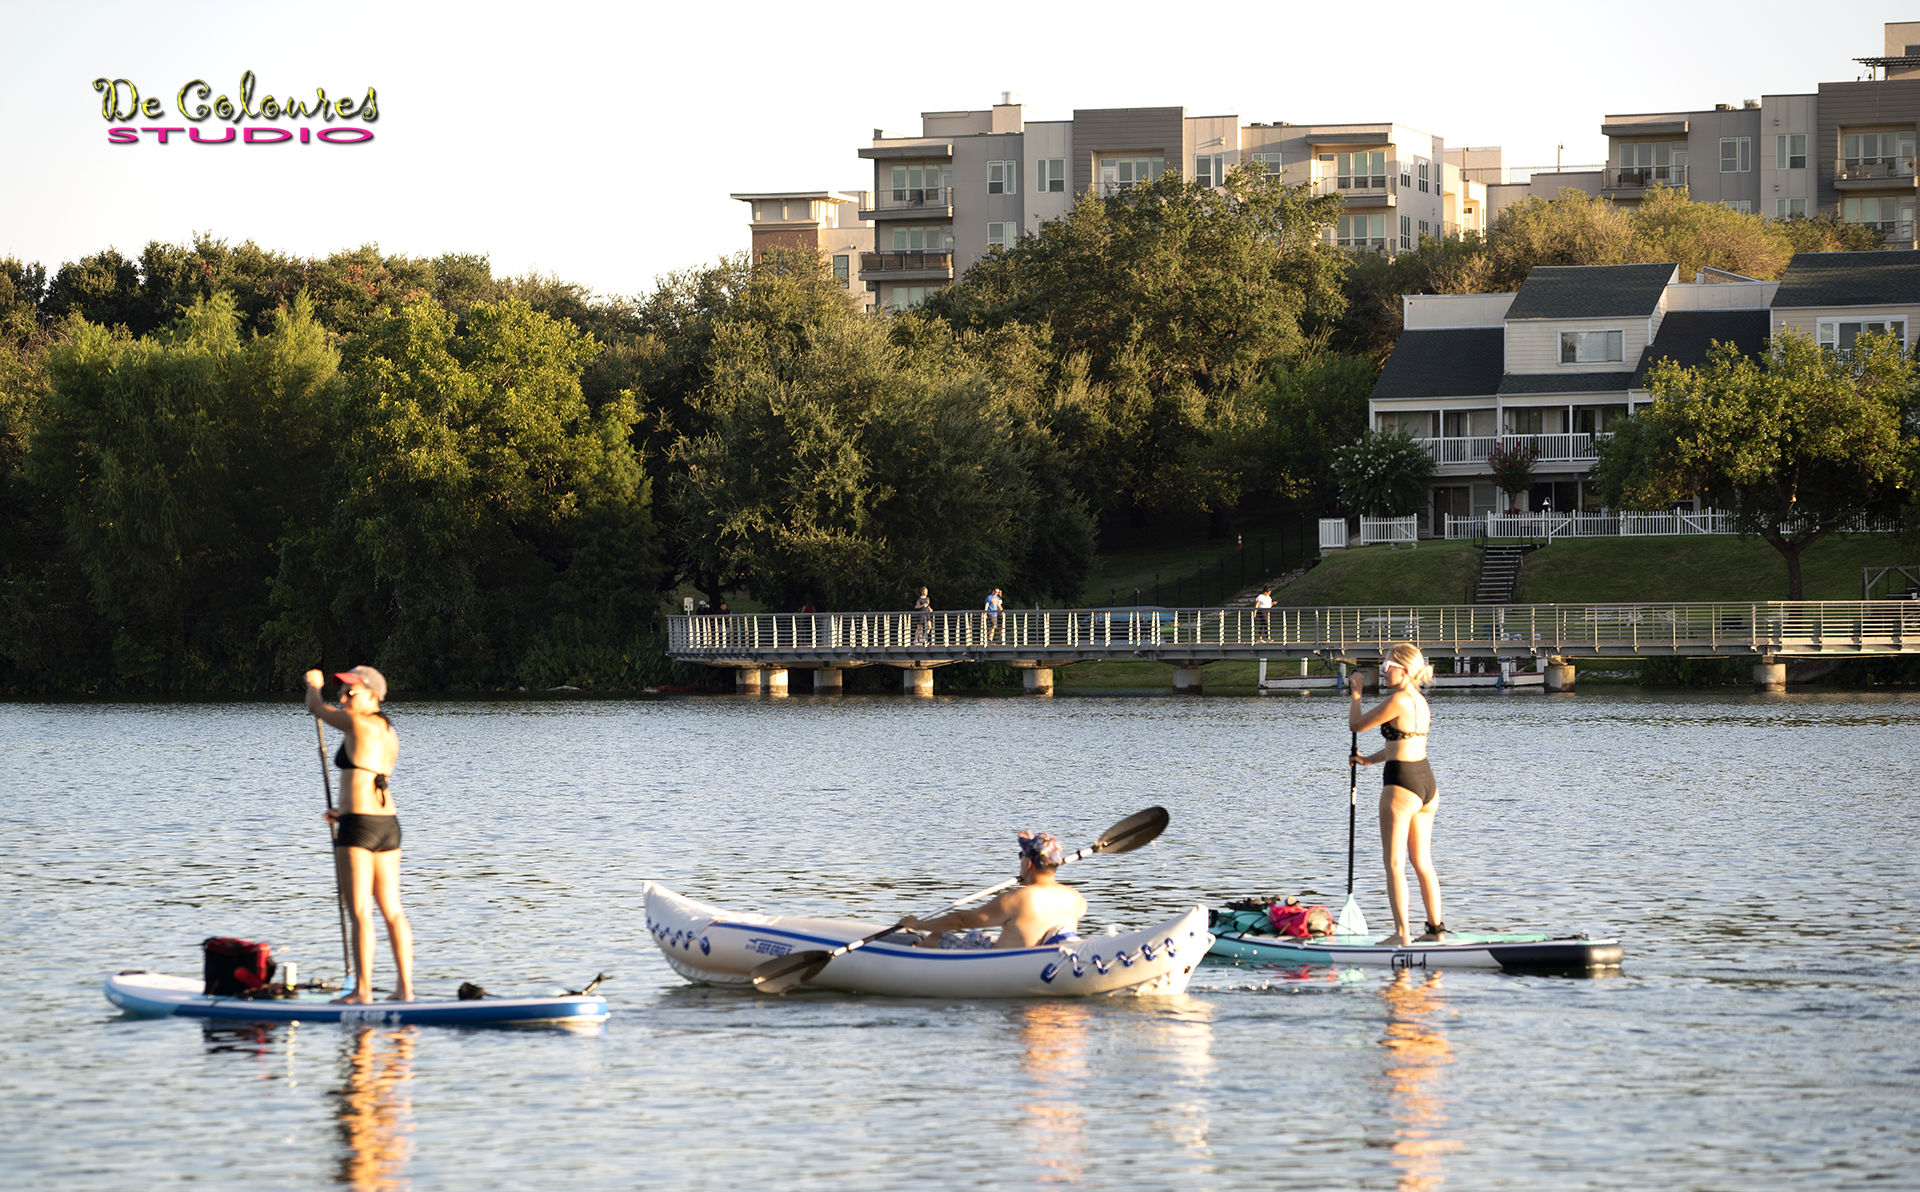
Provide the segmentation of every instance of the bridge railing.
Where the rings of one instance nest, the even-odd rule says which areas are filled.
[[[1348,647],[1369,652],[1400,640],[1438,651],[1664,653],[1725,652],[1747,646],[1755,653],[1881,648],[1884,652],[1920,651],[1920,601],[1848,601],[1326,607],[1322,608],[1113,608],[1007,611],[996,616],[978,611],[736,614],[668,617],[668,651],[673,655],[747,658],[760,653],[858,654],[923,652],[929,657],[1042,650],[1136,651],[1259,646],[1334,652]]]

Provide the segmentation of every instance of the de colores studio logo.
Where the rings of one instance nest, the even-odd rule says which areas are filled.
[[[113,145],[137,144],[149,140],[164,146],[184,141],[204,145],[290,143],[336,145],[363,144],[375,139],[370,127],[379,117],[376,89],[369,86],[363,99],[329,98],[324,88],[315,88],[313,98],[261,96],[255,99],[256,77],[250,69],[241,75],[237,101],[224,93],[215,98],[212,87],[198,77],[183,84],[175,94],[175,107],[185,125],[163,126],[168,113],[160,97],[142,97],[138,87],[127,78],[96,78],[91,86],[101,95],[101,115],[109,123],[108,140]],[[275,122],[304,122],[291,127]]]

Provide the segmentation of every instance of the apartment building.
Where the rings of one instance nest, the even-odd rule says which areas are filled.
[[[1868,68],[1869,79],[1819,84],[1815,93],[1765,95],[1703,110],[1605,115],[1600,131],[1607,139],[1607,162],[1602,169],[1533,174],[1527,182],[1495,185],[1489,197],[1492,218],[1508,203],[1531,197],[1551,199],[1567,188],[1632,207],[1654,186],[1686,187],[1693,201],[1718,203],[1777,219],[1835,213],[1848,222],[1873,225],[1889,247],[1916,248],[1916,133],[1920,128],[1920,22],[1892,22],[1883,26],[1884,54],[1854,60]]]
[[[1645,386],[1648,369],[1664,358],[1688,367],[1705,363],[1713,343],[1730,343],[1746,354],[1762,353],[1771,334],[1790,327],[1844,353],[1862,332],[1893,333],[1906,345],[1913,320],[1920,317],[1920,251],[1796,254],[1778,283],[1704,270],[1696,282],[1681,283],[1674,264],[1535,268],[1517,293],[1403,297],[1405,329],[1371,393],[1370,418],[1376,429],[1402,428],[1424,444],[1439,465],[1427,524],[1512,508],[1582,510],[1598,507],[1588,481],[1599,444],[1615,421],[1653,398]],[[1486,456],[1496,445],[1529,444],[1537,453],[1535,482],[1528,494],[1499,493],[1487,473]]]
[[[1076,110],[1068,120],[1027,120],[1023,106],[1008,94],[986,111],[924,112],[919,136],[876,131],[871,145],[858,151],[874,168],[872,199],[856,216],[873,224],[875,244],[863,257],[859,277],[883,310],[910,307],[950,283],[994,248],[1008,245],[1064,213],[1083,192],[1114,193],[1175,170],[1214,186],[1243,162],[1345,199],[1345,208],[1327,238],[1341,247],[1389,254],[1414,247],[1422,236],[1484,226],[1485,188],[1448,165],[1442,138],[1396,123],[1304,125],[1242,121],[1237,115],[1195,116],[1178,107]]]
[[[769,248],[801,248],[815,250],[830,259],[835,277],[863,307],[872,308],[873,296],[857,282],[861,259],[874,248],[874,226],[859,219],[856,213],[870,202],[867,194],[830,191],[734,193],[729,198],[749,204],[752,260],[758,261]]]

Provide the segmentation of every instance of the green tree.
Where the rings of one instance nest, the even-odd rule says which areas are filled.
[[[1691,495],[1735,515],[1742,533],[1757,534],[1780,553],[1787,566],[1789,600],[1803,596],[1801,556],[1815,542],[1845,529],[1865,514],[1891,510],[1913,486],[1914,365],[1891,337],[1865,336],[1843,355],[1823,350],[1804,335],[1790,330],[1775,334],[1763,359],[1744,356],[1730,345],[1716,345],[1707,364],[1688,368],[1663,360],[1646,377],[1656,402],[1632,417],[1601,448],[1593,478],[1606,504],[1633,509],[1659,509]]]
[[[1486,457],[1490,475],[1501,493],[1518,498],[1524,508],[1524,501],[1531,488],[1538,452],[1532,441],[1495,444]]]
[[[579,371],[598,349],[590,337],[515,300],[471,305],[463,333],[439,305],[421,298],[372,323],[356,343],[341,413],[331,524],[290,547],[275,591],[281,614],[268,629],[284,668],[326,650],[373,656],[398,686],[488,685],[516,681],[520,658],[544,633],[570,633],[585,623],[613,646],[629,639],[655,604],[660,571],[647,482],[629,438],[637,413],[630,396],[590,412],[579,390]]]
[[[64,551],[85,577],[96,609],[122,624],[120,655],[138,659],[142,680],[165,686],[244,685],[257,664],[254,634],[265,611],[265,581],[274,573],[273,543],[301,520],[320,474],[336,358],[303,295],[277,317],[271,333],[242,340],[234,302],[224,294],[196,301],[176,322],[144,340],[76,318],[48,357],[49,393],[27,454],[25,475],[60,513]]]
[[[1438,466],[1433,456],[1403,428],[1385,432],[1364,431],[1358,440],[1334,451],[1333,468],[1339,480],[1341,501],[1351,510],[1367,517],[1401,517],[1417,512],[1428,500],[1429,486]]]

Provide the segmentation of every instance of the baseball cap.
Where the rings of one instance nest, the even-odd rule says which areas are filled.
[[[387,697],[387,683],[381,672],[371,666],[359,665],[348,671],[336,673],[334,677],[342,683],[347,685],[365,684],[378,699],[383,700]]]

